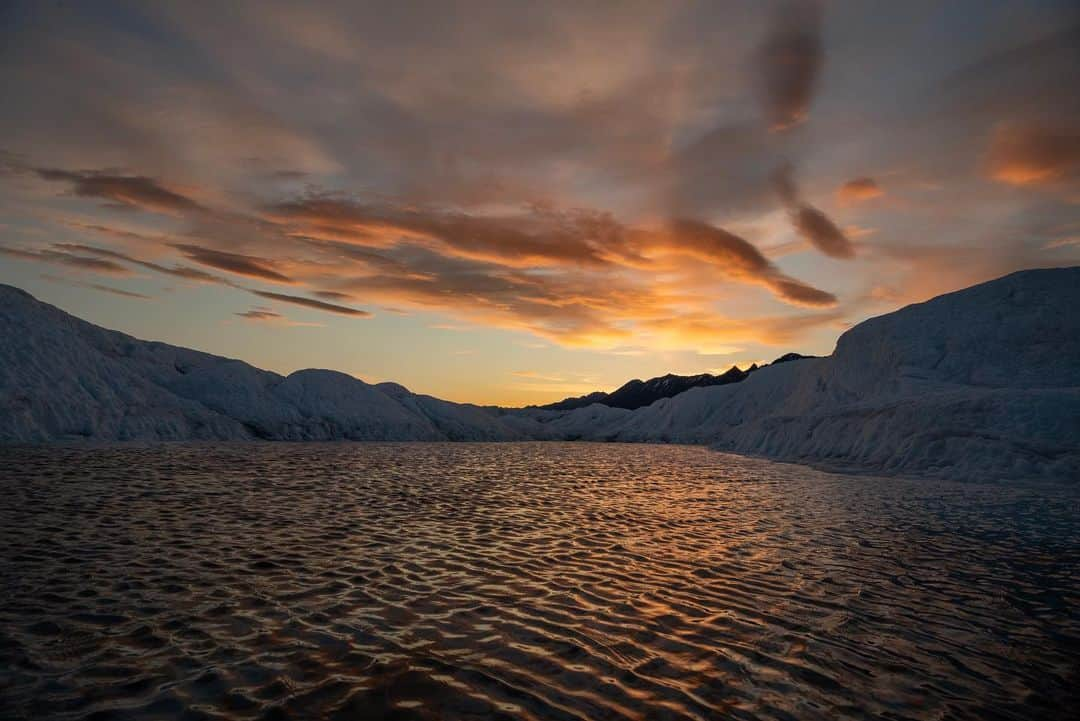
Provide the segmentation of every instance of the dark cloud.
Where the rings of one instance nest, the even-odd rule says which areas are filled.
[[[773,177],[774,187],[779,197],[787,207],[792,223],[799,235],[824,254],[834,258],[849,259],[855,256],[854,246],[843,231],[822,211],[801,200],[798,187],[793,178],[793,169],[788,163],[775,170]]]
[[[806,117],[816,91],[824,55],[821,37],[821,6],[813,0],[790,0],[779,4],[773,23],[759,51],[758,62],[759,81],[766,119],[773,130],[782,130],[801,123]]]
[[[67,225],[78,230],[88,230],[93,232],[127,241],[136,241],[140,243],[152,244],[162,242],[162,238],[149,235],[133,231],[96,224],[92,224],[79,222],[68,222]]]
[[[72,253],[62,250],[49,249],[35,250],[30,250],[0,246],[0,254],[17,258],[67,266],[99,273],[124,276],[133,274],[130,269],[113,261],[100,258]]]
[[[51,168],[40,168],[35,171],[40,178],[50,181],[67,183],[76,196],[103,199],[129,207],[134,207],[157,212],[175,213],[199,210],[201,206],[192,199],[163,187],[157,180],[143,176],[118,175],[103,171],[74,171]]]
[[[256,306],[246,311],[234,313],[235,316],[242,318],[247,321],[258,323],[271,324],[292,327],[322,327],[322,324],[318,323],[294,321],[266,306]]]
[[[313,294],[324,300],[344,302],[353,300],[353,296],[347,293],[337,291],[321,290],[317,290]]]
[[[292,279],[274,269],[274,263],[269,260],[246,255],[237,254],[189,244],[174,244],[170,247],[178,250],[191,260],[198,263],[239,275],[281,283],[292,284]]]
[[[821,211],[807,204],[803,204],[791,213],[796,230],[815,247],[824,254],[834,258],[849,259],[855,256],[854,247],[843,231]]]
[[[303,306],[309,308],[348,316],[364,318],[373,317],[370,312],[308,298],[254,289],[248,289],[251,293],[267,299]]]
[[[766,276],[766,281],[776,294],[795,304],[813,307],[833,307],[838,303],[835,295],[818,289],[785,275],[778,274],[776,275]]]
[[[264,308],[256,308],[243,312],[234,313],[234,315],[250,320],[260,321],[273,320],[279,320],[285,317],[280,314]]]

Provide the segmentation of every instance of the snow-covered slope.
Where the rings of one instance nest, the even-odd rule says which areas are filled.
[[[0,441],[23,442],[74,439],[102,440],[265,439],[296,440],[501,440],[521,437],[478,407],[434,401],[437,412],[417,412],[425,400],[404,390],[391,395],[346,374],[323,370],[303,370],[285,377],[233,360],[154,342],[147,342],[88,324],[9,286],[0,286]]]
[[[842,335],[833,356],[765,367],[737,385],[695,389],[621,416],[596,406],[568,413],[529,414],[537,425],[564,437],[606,440],[706,443],[725,450],[846,469],[972,479],[1038,477],[1080,479],[1080,311],[1080,267],[1021,272],[863,322]]]
[[[842,335],[832,356],[769,365],[737,384],[692,389],[635,411],[595,404],[570,411],[482,408],[415,394],[396,384],[369,385],[345,374],[308,369],[283,377],[237,361],[135,338],[87,324],[14,288],[0,285],[0,441],[209,439],[368,440],[606,440],[704,443],[726,450],[852,470],[961,478],[1080,478],[1080,302],[1080,267],[1021,272],[861,323]]]

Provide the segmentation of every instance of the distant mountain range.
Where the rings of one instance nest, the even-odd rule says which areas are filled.
[[[862,473],[914,475],[960,479],[1080,479],[1080,312],[1080,267],[1024,271],[861,322],[841,335],[830,357],[806,358],[789,354],[761,368],[690,377],[672,376],[629,383],[613,393],[568,400],[587,405],[574,408],[494,408],[448,402],[391,383],[369,384],[340,372],[308,369],[282,376],[242,362],[157,342],[144,341],[82,321],[13,287],[0,285],[0,443],[280,440],[464,441],[571,440],[707,444],[721,450]]]
[[[630,410],[648,406],[660,399],[673,397],[693,388],[724,385],[741,382],[760,367],[813,357],[792,352],[786,354],[763,366],[752,364],[745,371],[733,366],[722,374],[715,375],[707,373],[687,376],[669,374],[644,381],[637,379],[632,380],[610,393],[599,391],[581,396],[568,398],[554,403],[532,407],[547,410],[569,411],[595,404]]]

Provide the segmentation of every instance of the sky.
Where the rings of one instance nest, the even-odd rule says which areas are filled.
[[[1080,264],[1080,6],[1073,1],[831,2],[277,2],[16,2],[0,5],[0,279],[100,326],[232,357],[285,374],[306,367],[329,368],[457,401],[509,405],[544,403],[666,373],[717,372],[795,351],[828,355],[842,331],[866,318],[1020,269]]]

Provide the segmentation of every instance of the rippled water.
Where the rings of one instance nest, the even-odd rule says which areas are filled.
[[[610,719],[1061,718],[1079,706],[1080,489],[1051,486],[956,484],[843,477],[686,447],[573,444],[241,444],[140,447],[0,449],[0,718],[74,718]]]

